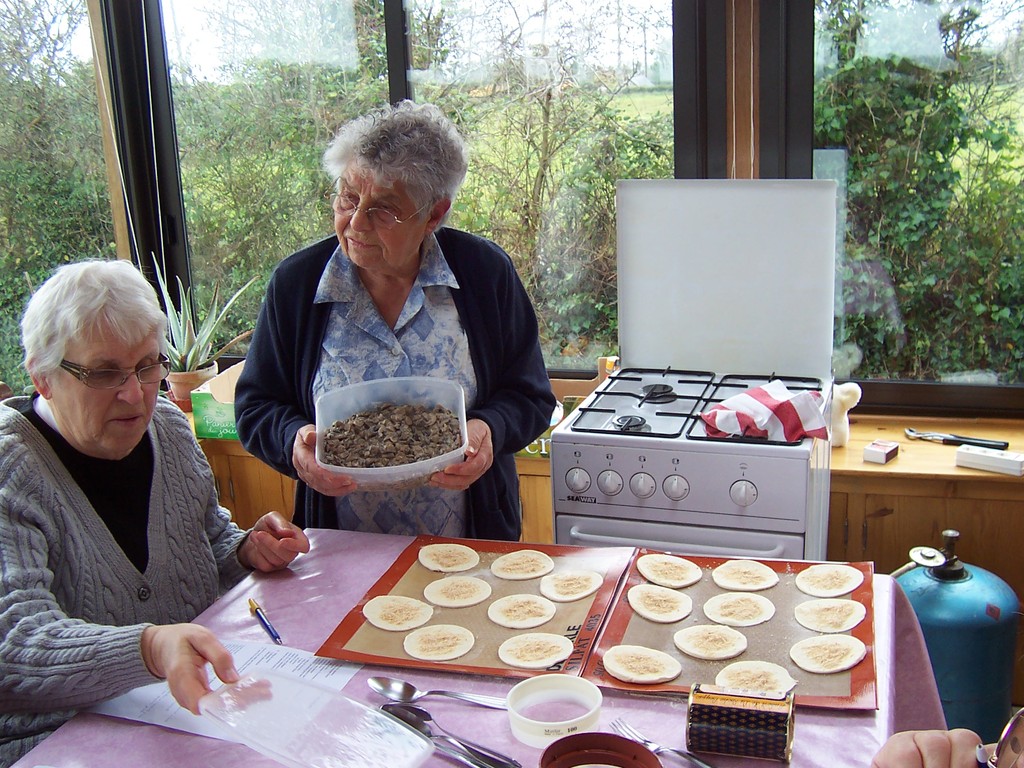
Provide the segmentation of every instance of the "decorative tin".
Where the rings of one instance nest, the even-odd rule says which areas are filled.
[[[745,756],[787,762],[791,759],[794,724],[794,698],[792,692],[777,697],[761,696],[733,691],[709,685],[694,684],[690,692],[686,724],[686,747],[692,751]]]

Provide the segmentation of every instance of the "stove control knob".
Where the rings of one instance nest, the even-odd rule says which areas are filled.
[[[629,485],[630,489],[635,496],[639,498],[647,498],[653,495],[657,489],[657,484],[654,478],[649,474],[643,472],[639,472],[631,477]]]
[[[683,500],[688,494],[690,489],[688,482],[684,477],[677,475],[670,475],[663,481],[663,490],[667,497],[675,501]]]
[[[756,501],[758,494],[757,488],[753,483],[748,480],[738,480],[731,485],[730,490],[730,496],[734,503],[742,507],[747,507],[751,505]]]
[[[581,493],[585,491],[590,487],[591,481],[590,475],[583,469],[579,467],[574,467],[567,472],[566,477],[566,483],[569,490],[575,493]]]
[[[612,470],[604,470],[599,475],[597,481],[598,488],[606,495],[611,496],[615,496],[622,490],[624,483],[622,476],[618,473]]]

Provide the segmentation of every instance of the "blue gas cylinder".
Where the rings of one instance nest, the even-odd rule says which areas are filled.
[[[944,545],[942,551],[927,547],[915,547],[910,554],[917,567],[910,564],[896,573],[896,579],[912,604],[924,635],[948,728],[971,728],[987,743],[995,742],[1011,712],[1013,670],[1020,603],[1012,588],[996,575],[982,568],[960,562],[954,551],[959,532],[948,530],[943,532]]]

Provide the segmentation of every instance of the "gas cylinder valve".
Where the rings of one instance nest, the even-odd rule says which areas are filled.
[[[942,532],[943,544],[941,550],[928,546],[916,546],[911,548],[909,552],[910,562],[901,567],[891,574],[895,578],[919,566],[928,568],[935,577],[944,581],[954,581],[966,578],[963,564],[955,553],[956,544],[960,536],[959,530],[947,529]]]

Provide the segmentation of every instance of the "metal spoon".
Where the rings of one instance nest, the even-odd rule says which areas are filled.
[[[520,764],[502,756],[494,758],[457,738],[446,733],[434,733],[426,721],[413,712],[417,708],[406,705],[390,703],[382,705],[381,709],[430,739],[441,752],[478,768],[521,768]],[[452,747],[443,747],[444,743]]]
[[[506,699],[484,695],[440,690],[421,691],[409,682],[389,677],[372,677],[368,679],[369,687],[376,692],[393,701],[410,704],[425,696],[432,695],[442,695],[495,709],[507,709]]]
[[[412,704],[383,704],[382,709],[398,717],[429,737],[432,733],[431,724],[445,736],[453,740],[465,749],[476,758],[494,765],[498,768],[502,766],[509,768],[521,768],[521,764],[508,756],[480,744],[475,743],[448,731],[435,721],[429,712]]]

